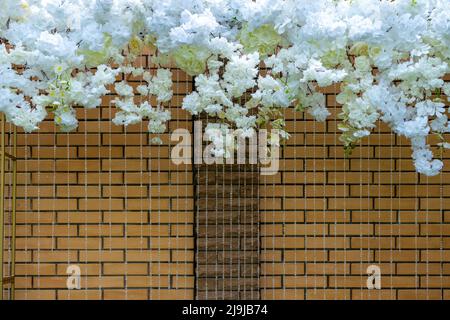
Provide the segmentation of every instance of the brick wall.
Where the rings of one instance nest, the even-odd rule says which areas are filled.
[[[194,207],[194,191],[192,166],[174,166],[169,159],[171,145],[167,134],[162,136],[163,146],[150,146],[145,124],[130,126],[125,130],[110,123],[115,109],[109,105],[114,96],[106,96],[102,108],[94,110],[77,109],[80,122],[78,132],[68,134],[56,132],[50,119],[45,121],[39,133],[18,134],[18,159],[17,299],[171,299],[194,298],[194,259],[196,217]],[[301,114],[287,113],[287,124],[292,136],[284,148],[280,172],[273,176],[260,176],[259,196],[260,222],[260,296],[264,299],[363,299],[450,298],[450,186],[447,182],[450,176],[449,154],[445,153],[445,171],[439,176],[428,179],[415,173],[410,158],[409,142],[392,135],[383,124],[346,159],[337,134],[335,115],[340,111],[334,100],[335,88],[326,88],[326,93],[332,117],[325,123],[317,123]],[[170,124],[171,130],[179,127],[192,128],[191,118],[179,109],[182,96],[192,88],[191,79],[174,69],[175,96],[171,104],[173,119]],[[381,266],[382,290],[366,290],[366,268],[372,264]],[[81,290],[66,290],[67,265],[80,265],[82,275]],[[137,62],[148,67],[146,56]]]
[[[270,299],[450,299],[450,204],[449,199],[450,187],[447,183],[450,176],[450,164],[448,152],[443,155],[445,165],[444,172],[439,176],[429,178],[416,174],[410,156],[411,151],[408,141],[393,135],[385,125],[381,125],[371,136],[363,140],[350,157],[345,159],[342,146],[338,139],[336,116],[341,110],[334,100],[338,87],[330,87],[323,90],[327,95],[327,103],[332,115],[325,123],[316,123],[309,117],[289,112],[286,116],[289,130],[293,135],[283,150],[282,171],[277,175],[264,179],[261,187],[262,253],[262,298]],[[381,267],[381,290],[367,290],[367,268],[370,264]]]
[[[193,180],[191,168],[184,166],[175,166],[168,160],[171,142],[168,134],[162,135],[163,145],[151,145],[146,123],[130,126],[126,129],[110,123],[115,111],[111,105],[112,95],[104,98],[102,107],[94,110],[77,109],[80,126],[77,131],[69,134],[56,132],[51,119],[46,120],[38,133],[18,134],[18,160],[17,245],[17,299],[144,299],[193,298],[193,293]],[[178,70],[173,70],[175,96],[168,107],[172,110],[171,130],[179,127],[192,128],[190,116],[180,110],[181,99],[192,87],[192,80]],[[67,268],[71,264],[79,265],[81,269],[81,290],[66,290]],[[149,66],[145,56],[135,63],[141,66]],[[131,83],[138,84],[139,79],[132,79]]]

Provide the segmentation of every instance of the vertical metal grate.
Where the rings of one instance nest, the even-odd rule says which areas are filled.
[[[0,300],[6,299],[15,300],[15,291],[16,279],[15,275],[16,261],[16,206],[17,184],[17,136],[15,126],[9,125],[9,130],[6,129],[6,121],[3,112],[0,119],[1,123],[0,162]],[[6,144],[8,140],[9,150],[6,150]],[[9,179],[5,178],[8,173]]]

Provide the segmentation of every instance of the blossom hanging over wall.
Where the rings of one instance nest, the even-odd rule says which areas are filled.
[[[184,98],[182,108],[194,115],[205,113],[215,118],[223,129],[238,129],[244,136],[261,127],[271,127],[280,131],[283,139],[289,139],[282,116],[284,109],[291,108],[308,113],[318,121],[324,121],[329,114],[321,87],[336,85],[341,89],[336,101],[342,105],[340,129],[342,133],[340,138],[348,152],[381,121],[389,125],[393,132],[411,140],[413,162],[418,172],[435,176],[442,168],[442,162],[434,158],[427,140],[431,134],[439,137],[439,148],[449,148],[443,137],[449,132],[447,110],[450,87],[442,79],[450,70],[450,2],[446,0],[315,0],[164,0],[0,0],[0,111],[6,115],[7,120],[29,132],[37,129],[48,112],[52,112],[56,123],[62,131],[73,131],[78,125],[74,107],[97,108],[101,103],[101,98],[113,89],[118,97],[113,101],[118,111],[113,121],[117,125],[128,125],[148,119],[150,133],[163,133],[171,115],[165,107],[172,97],[172,74],[169,66],[176,66],[195,78],[196,89]],[[132,64],[145,48],[153,50],[150,62],[159,68],[154,73]],[[126,81],[130,76],[143,78],[143,83],[134,89]],[[153,99],[135,99],[137,95]]]

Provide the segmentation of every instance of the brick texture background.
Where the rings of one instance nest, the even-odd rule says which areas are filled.
[[[47,119],[38,133],[18,134],[17,291],[17,299],[174,299],[193,298],[195,293],[194,258],[196,217],[194,203],[195,192],[192,166],[174,166],[169,159],[172,142],[167,134],[162,135],[164,144],[160,146],[150,145],[146,124],[130,126],[126,130],[111,123],[114,112],[111,95],[104,98],[103,107],[93,110],[77,109],[80,122],[77,132],[68,134],[56,132],[51,119]],[[383,124],[368,138],[364,139],[349,158],[345,158],[336,127],[336,116],[340,108],[335,102],[336,87],[324,89],[332,116],[324,123],[318,123],[300,113],[288,111],[286,115],[288,129],[292,136],[284,147],[279,173],[272,176],[261,176],[259,180],[260,258],[260,298],[268,299],[450,299],[450,161],[448,152],[444,154],[445,169],[440,176],[429,178],[416,174],[411,162],[409,142],[393,135]],[[182,127],[192,130],[192,119],[179,108],[182,98],[192,87],[191,79],[174,69],[175,95],[170,106],[173,112],[170,130]],[[73,263],[81,267],[81,290],[66,290],[67,267]],[[367,267],[373,264],[380,266],[382,275],[381,290],[366,289]],[[137,63],[148,67],[147,57],[143,56]]]
[[[450,234],[449,197],[450,187],[447,183],[449,175],[449,164],[448,153],[442,155],[445,165],[444,172],[439,176],[427,178],[415,172],[410,156],[410,146],[407,140],[394,136],[384,124],[380,125],[369,138],[363,140],[350,157],[346,158],[338,138],[336,115],[340,113],[340,106],[334,101],[338,86],[323,89],[327,96],[327,103],[332,116],[324,123],[317,123],[307,116],[291,113],[286,114],[289,131],[293,134],[283,151],[280,174],[262,180],[261,192],[262,246],[262,298],[270,299],[450,299]],[[366,286],[367,276],[366,270],[371,264],[381,267],[381,290],[368,290]]]

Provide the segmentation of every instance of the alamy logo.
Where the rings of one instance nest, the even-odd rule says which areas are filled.
[[[381,270],[379,266],[375,265],[369,265],[367,269],[368,278],[367,281],[367,287],[369,290],[376,289],[381,289]]]
[[[81,270],[79,266],[77,265],[69,265],[66,270],[66,273],[69,275],[66,282],[67,288],[70,290],[77,289],[81,289]]]
[[[206,128],[204,134],[202,130],[203,126],[201,121],[194,121],[194,141],[192,146],[192,134],[186,129],[175,129],[171,135],[171,141],[176,143],[171,152],[171,160],[175,165],[188,164],[257,164],[261,164],[261,175],[274,175],[279,171],[280,149],[280,131],[275,129],[269,131],[262,129],[257,132],[253,129],[243,132],[242,129],[233,130],[218,126]],[[205,147],[204,142],[210,142]]]

